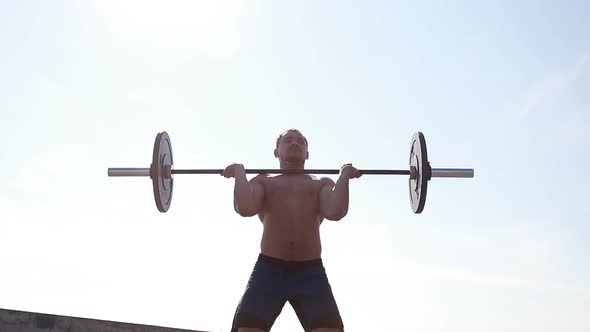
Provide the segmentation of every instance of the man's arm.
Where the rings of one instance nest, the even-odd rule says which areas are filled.
[[[360,172],[349,164],[347,164],[341,169],[340,176],[335,184],[330,178],[322,178],[323,185],[320,192],[320,211],[325,218],[329,220],[337,221],[343,218],[347,214],[349,205],[349,180],[352,178],[356,178],[361,176]]]
[[[248,217],[256,215],[261,209],[264,197],[264,188],[260,181],[260,175],[254,178],[250,181],[247,180],[243,165],[237,164],[232,164],[225,169],[222,175],[228,178],[233,176],[235,179],[234,194],[234,208],[237,213],[244,217]]]

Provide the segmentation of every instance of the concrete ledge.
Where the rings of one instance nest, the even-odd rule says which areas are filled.
[[[4,309],[0,309],[0,331],[13,332],[117,332],[206,332],[204,331],[199,331],[147,325],[91,319],[39,313],[21,311]]]

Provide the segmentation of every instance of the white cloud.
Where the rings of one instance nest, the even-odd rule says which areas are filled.
[[[251,2],[235,1],[177,1],[169,2],[131,0],[127,1],[102,1],[94,2],[91,9],[110,31],[113,37],[124,45],[138,43],[145,47],[154,47],[154,51],[170,50],[183,51],[197,50],[210,56],[219,57],[231,56],[240,47],[240,21],[246,10],[252,8]]]
[[[577,58],[573,63],[569,63],[552,73],[546,74],[541,80],[532,83],[525,95],[524,106],[521,115],[522,117],[529,116],[534,113],[540,111],[553,104],[568,93],[575,84],[583,75],[587,74],[588,65],[590,61],[590,54],[586,53]]]
[[[507,275],[485,273],[458,266],[441,266],[421,264],[397,258],[393,264],[402,273],[410,275],[414,279],[419,279],[453,281],[463,283],[467,283],[479,286],[510,288],[525,288],[548,291],[554,290],[561,291],[570,292],[590,297],[590,289],[576,286],[561,282],[542,279],[528,279]]]

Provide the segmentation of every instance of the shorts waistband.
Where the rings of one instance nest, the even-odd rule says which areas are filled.
[[[321,258],[314,259],[310,260],[298,261],[289,261],[269,256],[263,254],[259,254],[258,261],[261,262],[267,263],[281,267],[291,269],[302,269],[312,267],[318,267],[323,265]]]

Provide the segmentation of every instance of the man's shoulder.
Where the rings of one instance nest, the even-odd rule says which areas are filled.
[[[335,183],[331,178],[327,177],[322,177],[312,176],[313,180],[319,182],[322,187],[326,185],[334,186],[335,184]]]
[[[261,183],[261,184],[265,182],[269,177],[269,175],[267,174],[258,174],[249,181],[252,183]]]

